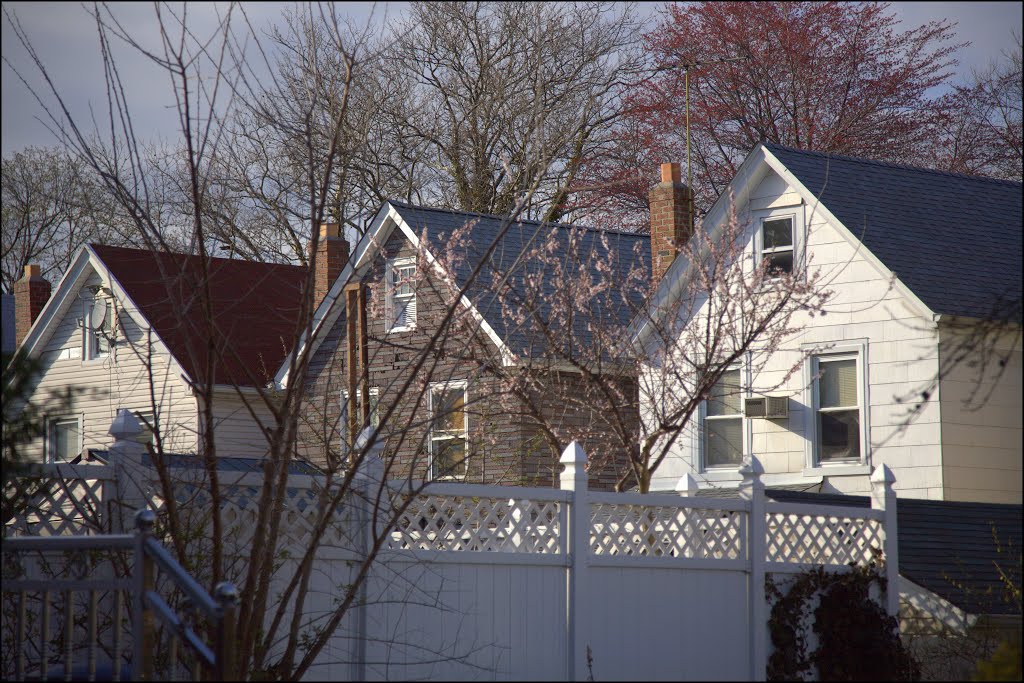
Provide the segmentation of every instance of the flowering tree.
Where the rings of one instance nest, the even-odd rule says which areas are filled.
[[[898,30],[898,20],[885,3],[795,2],[702,2],[670,5],[656,28],[645,37],[656,72],[628,95],[631,117],[621,127],[619,149],[587,167],[582,185],[596,184],[605,208],[633,227],[642,227],[646,210],[646,191],[653,179],[638,173],[636,169],[652,169],[664,158],[685,158],[685,65],[690,64],[689,88],[692,167],[698,206],[707,207],[723,190],[744,157],[758,142],[767,141],[800,148],[900,162],[920,161],[924,144],[937,136],[934,125],[942,103],[931,94],[932,89],[947,82],[955,65],[952,24],[936,21],[905,31]],[[582,203],[602,201],[585,193]],[[722,58],[737,58],[728,62],[713,62]]]

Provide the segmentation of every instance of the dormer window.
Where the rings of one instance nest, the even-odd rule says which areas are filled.
[[[388,260],[386,271],[386,293],[385,312],[388,332],[395,332],[414,329],[416,325],[416,295],[414,287],[416,272],[416,262],[415,257],[407,257]]]
[[[794,248],[793,221],[792,217],[782,217],[762,220],[761,237],[761,262],[767,261],[767,271],[769,277],[778,277],[784,274],[792,274],[794,265]]]

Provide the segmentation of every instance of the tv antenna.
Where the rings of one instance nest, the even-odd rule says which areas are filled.
[[[692,181],[691,158],[690,129],[689,79],[690,69],[709,64],[734,62],[750,60],[751,55],[731,57],[718,57],[692,61],[681,61],[666,65],[661,69],[676,68],[682,68],[684,72],[685,116],[685,141],[686,153],[687,185],[693,192]]]

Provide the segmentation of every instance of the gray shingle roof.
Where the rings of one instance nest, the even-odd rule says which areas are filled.
[[[897,504],[899,567],[901,575],[972,614],[1019,614],[1017,608],[1003,599],[1005,588],[996,565],[1013,577],[1016,585],[1020,586],[1020,559],[1022,531],[1022,506],[900,498]],[[837,494],[805,493],[774,489],[768,493],[774,500],[858,507],[870,507],[870,498]]]
[[[650,241],[647,235],[592,229],[579,226],[522,220],[514,223],[502,234],[504,219],[498,216],[419,207],[395,201],[390,202],[417,236],[426,232],[430,250],[437,256],[451,239],[454,233],[468,223],[471,227],[466,255],[457,261],[454,277],[459,286],[463,286],[477,264],[482,261],[489,247],[497,240],[497,245],[475,282],[467,292],[467,297],[515,355],[535,356],[545,351],[539,336],[526,325],[521,326],[512,322],[527,311],[523,301],[525,277],[532,274],[541,276],[545,295],[539,303],[539,315],[546,321],[552,313],[550,303],[563,283],[535,260],[521,260],[521,254],[543,244],[549,235],[555,235],[557,257],[570,277],[587,272],[595,278],[600,277],[597,264],[609,257],[613,275],[618,282],[624,282],[632,269],[639,268],[646,283],[650,272]],[[590,344],[592,328],[612,324],[625,327],[643,304],[640,287],[624,296],[621,289],[615,287],[612,296],[591,298],[585,310],[580,310],[573,320],[573,339],[580,343]],[[510,287],[504,292],[504,300],[497,297],[493,286],[496,274],[506,274]],[[570,239],[578,238],[578,258],[571,258]],[[607,240],[607,250],[602,243],[602,236]]]
[[[936,313],[981,318],[1020,318],[1022,254],[1022,183],[921,169],[868,160],[793,149],[766,142],[765,147],[856,236],[926,304]]]

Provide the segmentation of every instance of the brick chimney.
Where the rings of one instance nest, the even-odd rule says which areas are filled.
[[[41,276],[40,266],[36,264],[25,265],[24,278],[14,283],[13,289],[15,297],[15,313],[16,345],[20,346],[51,295],[51,284]]]
[[[679,252],[681,246],[689,239],[693,232],[693,222],[692,192],[681,180],[680,164],[674,163],[663,163],[661,167],[661,182],[651,189],[649,194],[652,260],[652,278],[655,285],[659,282]]]
[[[319,305],[328,292],[331,286],[341,273],[349,259],[349,243],[340,233],[340,227],[338,223],[325,223],[320,226],[320,236],[317,244],[314,301],[314,307]],[[312,239],[310,245],[311,258],[313,245]]]

